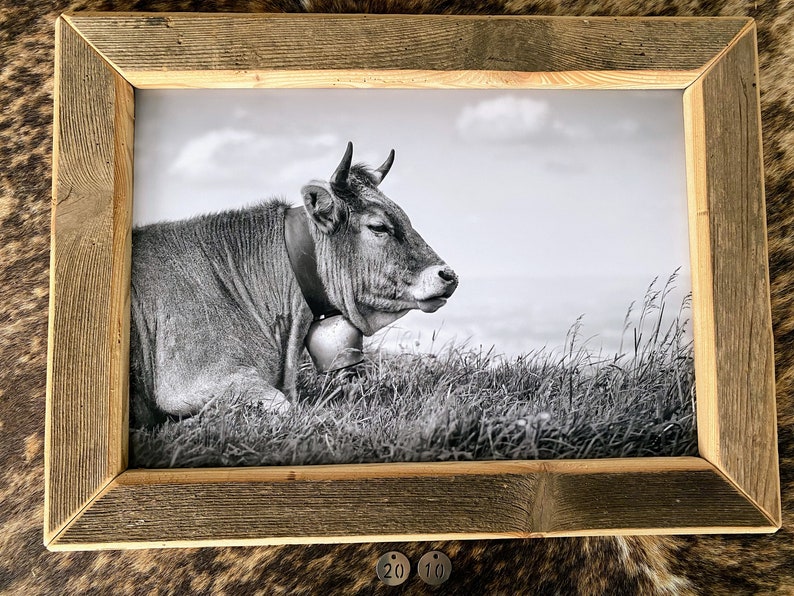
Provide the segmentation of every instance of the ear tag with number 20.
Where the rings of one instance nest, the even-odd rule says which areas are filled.
[[[376,566],[377,577],[385,584],[391,586],[396,586],[405,582],[408,578],[410,574],[410,563],[406,556],[397,551],[389,551],[380,557]]]

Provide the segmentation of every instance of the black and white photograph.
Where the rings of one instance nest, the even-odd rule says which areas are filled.
[[[695,388],[682,92],[662,90],[220,89],[216,90],[136,90],[130,346],[130,468],[209,467],[482,460],[571,459],[696,455]]]

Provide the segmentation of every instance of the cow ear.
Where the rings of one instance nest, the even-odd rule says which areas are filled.
[[[323,233],[330,235],[336,232],[345,221],[346,209],[342,201],[338,198],[328,189],[318,185],[311,184],[304,187],[302,192],[305,208],[309,216]]]

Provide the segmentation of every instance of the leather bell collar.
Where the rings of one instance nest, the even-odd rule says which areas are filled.
[[[314,316],[314,320],[304,341],[305,346],[317,370],[321,372],[328,372],[350,367],[363,361],[363,334],[347,320],[331,302],[319,276],[314,241],[309,231],[306,213],[302,207],[295,207],[285,211],[285,243],[291,267],[304,297]]]
[[[285,212],[285,243],[291,266],[305,300],[317,320],[330,316],[342,314],[332,304],[326,292],[319,275],[314,241],[309,231],[307,215],[303,207],[292,207]]]

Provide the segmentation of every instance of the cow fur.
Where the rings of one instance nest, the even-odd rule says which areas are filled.
[[[277,199],[253,206],[198,216],[182,221],[156,223],[132,230],[130,369],[131,426],[152,426],[170,416],[194,415],[212,401],[239,395],[273,410],[283,410],[296,400],[296,378],[304,340],[314,318],[291,267],[285,242],[285,215],[290,206]],[[370,335],[417,307],[428,312],[439,308],[457,287],[457,277],[412,227],[407,215],[377,188],[381,179],[361,164],[350,168],[352,143],[346,155],[345,183],[313,181],[302,189],[307,229],[316,248],[318,274],[333,306],[365,335]]]
[[[391,547],[403,551],[414,563],[425,551],[438,547],[451,557],[454,567],[451,580],[434,593],[467,594],[787,594],[794,590],[794,283],[794,138],[791,127],[794,120],[794,5],[774,0],[752,2],[733,0],[455,0],[441,2],[437,0],[306,0],[314,11],[431,12],[496,14],[507,13],[582,15],[754,16],[759,25],[760,73],[765,164],[783,500],[783,529],[773,535],[555,539],[383,544],[186,549],[115,552],[50,553],[42,545],[44,402],[47,328],[54,21],[66,9],[117,10],[178,10],[301,11],[304,6],[289,0],[198,3],[181,1],[103,1],[22,3],[11,0],[0,0],[0,65],[0,325],[0,594],[238,594],[431,593],[416,577],[400,588],[381,587],[374,574],[375,559]]]
[[[222,399],[226,393],[245,394],[247,399],[262,401],[274,409],[284,405],[283,387],[294,398],[295,377],[302,344],[313,316],[291,271],[284,241],[284,214],[289,205],[276,201],[254,207],[202,216],[185,221],[153,224],[133,231],[133,253],[131,307],[131,413],[133,426],[150,426],[165,419],[165,413],[178,416],[193,415],[213,398]]]

